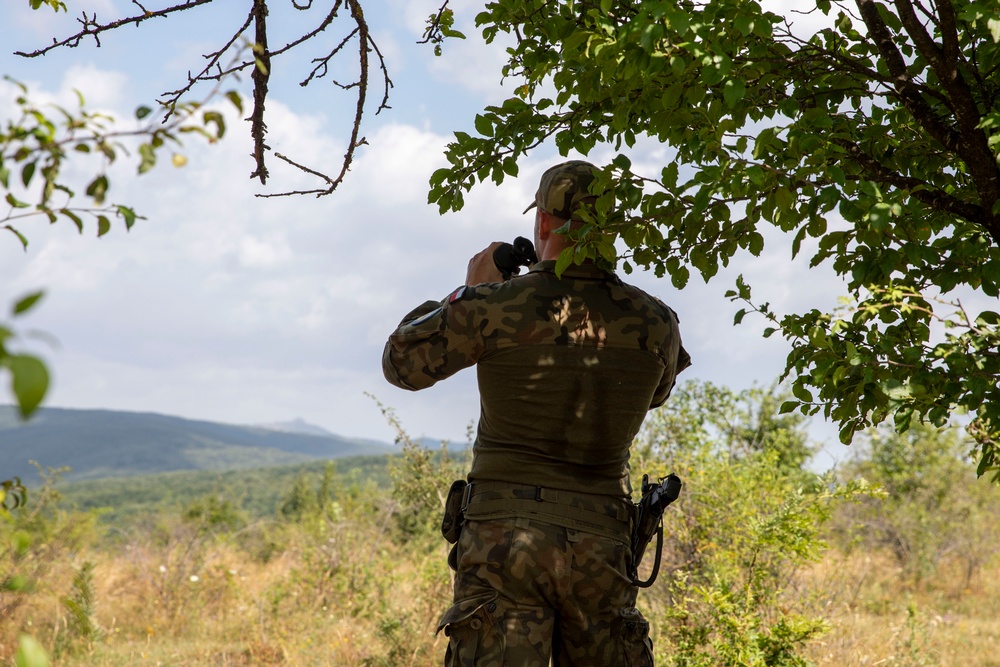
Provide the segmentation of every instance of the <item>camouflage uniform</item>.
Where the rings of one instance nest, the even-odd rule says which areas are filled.
[[[544,667],[549,664],[599,667],[653,665],[647,623],[634,607],[637,589],[626,575],[632,504],[628,462],[630,445],[648,409],[664,403],[679,372],[691,362],[680,341],[676,315],[665,304],[593,265],[571,266],[558,278],[551,260],[505,282],[461,287],[440,302],[428,301],[409,313],[390,337],[383,354],[383,370],[390,383],[411,390],[424,389],[466,367],[477,365],[481,409],[461,535],[450,560],[456,569],[454,606],[442,616],[439,627],[451,638],[445,665],[458,667]],[[546,211],[561,209],[549,199],[580,197],[544,180],[536,200]]]

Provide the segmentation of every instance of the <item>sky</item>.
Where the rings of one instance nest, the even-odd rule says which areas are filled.
[[[446,163],[442,152],[453,130],[469,130],[476,112],[511,95],[509,82],[501,82],[502,47],[484,45],[473,27],[471,8],[458,15],[458,26],[470,39],[446,43],[442,58],[419,42],[425,20],[441,3],[418,0],[377,0],[364,6],[393,81],[389,109],[367,119],[367,140],[344,184],[333,195],[261,198],[254,195],[318,185],[270,158],[273,175],[266,188],[248,178],[253,168],[247,125],[226,105],[228,136],[214,146],[189,138],[182,150],[188,164],[178,169],[167,160],[137,179],[134,161],[121,161],[111,169],[112,200],[133,206],[143,217],[127,234],[120,221],[101,239],[92,225],[81,234],[70,223],[33,220],[20,227],[31,243],[25,252],[13,235],[0,235],[0,321],[16,299],[41,288],[47,293],[37,309],[17,321],[18,331],[39,331],[25,346],[45,359],[54,377],[45,406],[143,411],[238,424],[260,424],[300,418],[340,435],[392,441],[394,434],[379,406],[391,407],[408,434],[463,442],[479,411],[474,369],[468,369],[426,391],[411,393],[390,386],[382,376],[380,361],[385,340],[404,314],[427,299],[441,299],[463,282],[468,259],[492,241],[531,235],[533,216],[522,214],[545,168],[564,159],[551,147],[543,147],[521,163],[518,178],[475,187],[462,211],[443,215],[427,203],[428,177]],[[86,44],[27,61],[11,52],[32,50],[72,31],[81,10],[107,21],[132,10],[125,0],[67,0],[69,14],[28,10],[28,1],[6,1],[0,26],[0,71],[27,85],[33,99],[73,107],[78,89],[91,108],[115,115],[125,127],[135,107],[185,83],[185,75],[221,40],[245,3],[229,2],[103,36],[101,49]],[[834,307],[846,288],[831,274],[791,259],[790,240],[772,233],[761,257],[741,256],[707,285],[695,276],[682,291],[651,274],[635,273],[626,279],[666,301],[680,316],[683,340],[695,363],[679,378],[708,381],[738,390],[771,384],[781,373],[788,347],[779,337],[761,338],[766,323],[752,316],[733,326],[737,305],[723,296],[741,273],[776,313]],[[274,64],[267,107],[268,145],[298,162],[336,174],[345,149],[354,98],[327,82],[300,87],[318,50]],[[849,456],[831,426],[815,423],[812,435],[824,446],[823,466]],[[634,164],[663,165],[670,155],[659,145],[645,144],[628,153]],[[0,80],[0,119],[9,117],[16,88]],[[292,19],[273,2],[271,25],[292,28]],[[587,159],[604,164],[616,153],[600,146]]]

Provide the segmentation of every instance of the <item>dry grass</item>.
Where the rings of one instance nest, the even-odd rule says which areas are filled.
[[[130,666],[135,665],[357,665],[433,664],[443,650],[432,626],[451,587],[443,548],[418,548],[415,555],[387,540],[371,549],[356,546],[370,543],[344,526],[327,526],[321,535],[290,526],[286,549],[265,563],[252,559],[233,540],[206,538],[180,525],[171,533],[105,550],[93,549],[64,556],[50,565],[35,591],[24,596],[22,605],[0,626],[0,665],[12,660],[19,632],[30,632],[52,652],[54,665]],[[94,634],[83,637],[63,599],[72,595],[74,576],[87,561],[94,563],[92,589]]]
[[[934,577],[920,582],[907,581],[899,567],[886,555],[857,553],[848,556],[832,550],[824,560],[802,576],[802,589],[811,597],[810,604],[814,611],[824,616],[830,624],[830,631],[811,647],[810,657],[820,666],[843,667],[878,665],[902,667],[930,666],[953,667],[997,667],[1000,663],[1000,562],[997,558],[969,584],[960,564],[942,563]]]
[[[17,613],[16,624],[55,650],[56,666],[204,665],[235,666],[266,665],[437,665],[444,650],[443,639],[433,636],[433,623],[447,601],[449,583],[442,549],[413,558],[391,546],[370,560],[370,570],[358,561],[340,573],[347,578],[377,571],[376,579],[357,580],[355,589],[303,570],[308,560],[306,551],[291,549],[267,563],[250,562],[240,550],[224,542],[201,546],[198,559],[181,560],[182,541],[154,547],[131,545],[111,554],[87,553],[96,564],[94,574],[95,621],[102,634],[90,642],[70,637],[69,618],[58,591],[66,591],[81,556],[52,569],[47,582]],[[809,657],[821,666],[987,667],[1000,665],[1000,579],[996,561],[966,589],[963,574],[944,565],[938,577],[915,586],[900,579],[900,571],[889,558],[860,554],[847,556],[831,550],[826,559],[798,577],[797,603],[829,620],[830,632],[812,645]],[[12,647],[10,632],[4,631],[6,651]]]
[[[30,632],[52,652],[55,666],[257,666],[280,665],[419,667],[441,664],[445,639],[434,634],[436,620],[449,601],[451,584],[444,543],[423,537],[402,547],[386,537],[377,516],[371,524],[284,525],[276,539],[282,545],[269,560],[254,558],[236,538],[210,538],[181,523],[140,536],[114,547],[95,545],[75,551],[45,551],[50,561],[36,591],[24,597],[24,604],[0,624],[0,664],[10,664],[19,632]],[[788,596],[788,605],[829,622],[829,632],[810,645],[808,657],[821,667],[924,667],[1000,667],[1000,558],[988,563],[969,585],[959,563],[942,563],[935,577],[910,582],[891,558],[880,554],[829,550],[824,560],[797,574]],[[63,599],[73,595],[73,577],[87,561],[94,563],[92,586],[94,634],[86,636],[75,623]]]

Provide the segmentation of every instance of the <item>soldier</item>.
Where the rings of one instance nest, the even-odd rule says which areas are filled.
[[[444,664],[449,667],[565,667],[652,666],[649,624],[635,607],[637,588],[626,572],[632,556],[629,541],[633,507],[628,463],[630,445],[648,410],[663,404],[690,358],[682,346],[676,314],[662,302],[591,263],[571,266],[557,277],[554,260],[573,242],[558,231],[595,197],[590,192],[595,166],[583,161],[569,161],[546,170],[530,209],[535,208],[534,242],[539,260],[528,272],[504,281],[492,258],[498,243],[493,243],[469,261],[466,283],[439,302],[430,300],[409,313],[390,336],[383,353],[383,372],[392,385],[419,391],[475,363],[481,399],[481,412],[469,476],[452,487],[465,514],[460,533],[448,561],[456,571],[453,606],[444,613],[437,628],[450,637]]]

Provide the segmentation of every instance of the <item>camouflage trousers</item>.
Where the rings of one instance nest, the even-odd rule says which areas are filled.
[[[449,638],[445,667],[583,667],[653,667],[649,624],[635,607],[637,590],[625,573],[630,550],[623,535],[620,539],[559,525],[529,515],[481,520],[467,520],[455,549],[456,574],[453,606],[441,617],[438,630],[443,629]]]

